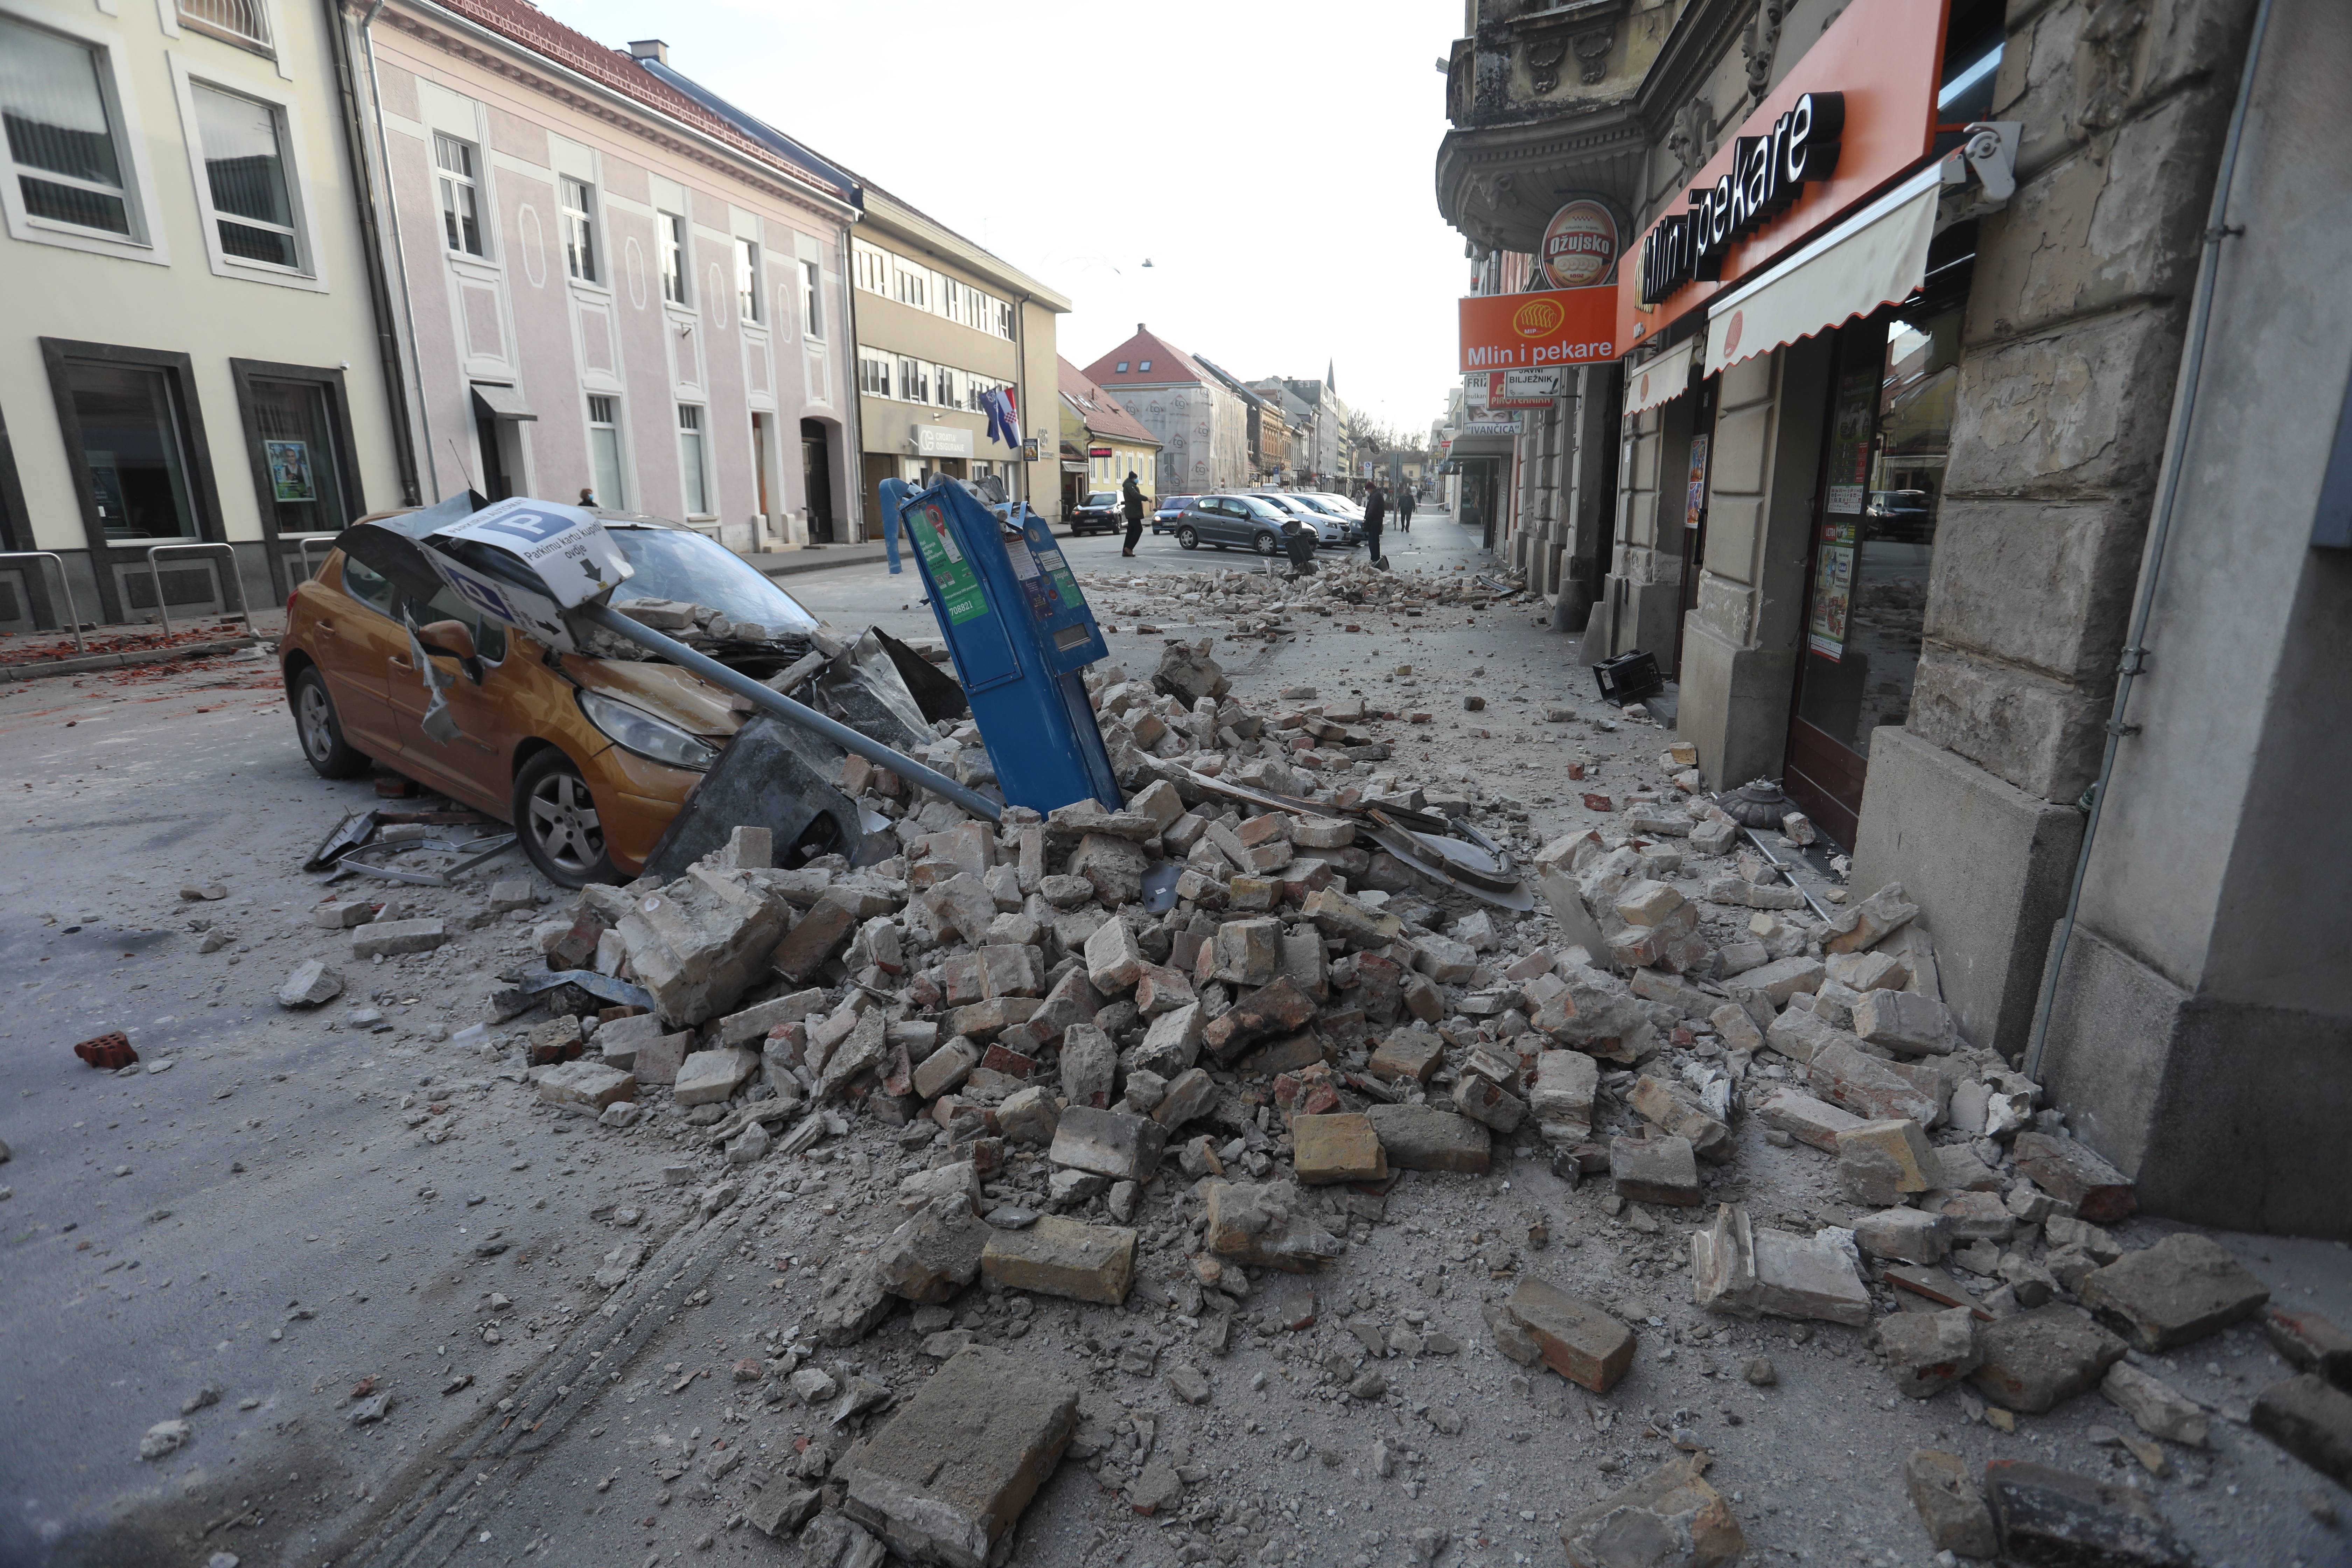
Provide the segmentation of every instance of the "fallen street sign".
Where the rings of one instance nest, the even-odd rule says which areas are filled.
[[[1563,366],[1614,359],[1619,291],[1613,285],[1590,288],[1462,298],[1459,301],[1461,369],[1464,373]]]

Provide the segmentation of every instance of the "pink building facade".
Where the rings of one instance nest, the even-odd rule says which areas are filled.
[[[393,209],[391,225],[417,394],[415,420],[428,499],[466,489],[572,500],[589,491],[599,505],[687,521],[747,554],[857,537],[853,343],[844,286],[856,191],[757,142],[618,53],[513,0],[392,0],[362,29],[358,54]]]

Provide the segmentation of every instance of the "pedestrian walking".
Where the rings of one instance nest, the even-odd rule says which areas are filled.
[[[1142,532],[1144,511],[1144,500],[1137,474],[1130,470],[1122,486],[1122,501],[1126,523],[1125,542],[1122,556],[1134,557]]]
[[[1387,509],[1387,499],[1381,488],[1376,483],[1367,487],[1363,500],[1364,532],[1370,562],[1378,567],[1385,564],[1381,550],[1381,537]]]
[[[1402,488],[1398,500],[1399,528],[1403,531],[1410,531],[1415,506],[1415,497],[1411,486]]]

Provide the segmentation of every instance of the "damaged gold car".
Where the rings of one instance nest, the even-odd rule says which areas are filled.
[[[747,704],[681,668],[625,646],[560,653],[485,615],[435,577],[415,544],[383,529],[370,529],[364,563],[351,546],[362,521],[289,598],[280,663],[299,738],[310,765],[326,779],[352,778],[378,763],[516,826],[523,848],[538,869],[562,887],[639,876],[688,799],[745,723]],[[820,623],[787,592],[713,540],[680,525],[638,514],[596,514],[634,570],[611,598],[621,614],[639,613],[752,679],[768,679],[805,658]],[[433,661],[453,726],[427,721],[434,696],[417,657]]]

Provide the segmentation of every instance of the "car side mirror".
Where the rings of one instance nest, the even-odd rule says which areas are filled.
[[[454,619],[445,619],[426,624],[417,628],[418,640],[428,656],[452,658],[457,661],[463,673],[478,687],[483,683],[484,672],[471,631],[464,623]]]

